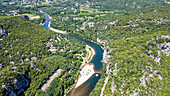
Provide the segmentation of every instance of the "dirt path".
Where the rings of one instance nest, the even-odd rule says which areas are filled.
[[[105,78],[104,84],[101,91],[100,96],[103,96],[103,93],[105,89],[105,87],[109,79],[110,71],[109,72],[109,67],[110,63],[109,65],[108,63],[106,72],[108,75],[106,79]]]
[[[41,87],[41,90],[45,92],[45,91],[53,80],[54,80],[57,75],[61,73],[62,69],[57,69],[57,71],[51,76],[49,80],[47,80],[45,84]]]

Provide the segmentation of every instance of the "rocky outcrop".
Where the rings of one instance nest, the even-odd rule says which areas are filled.
[[[21,75],[18,77],[18,79],[11,80],[11,85],[14,84],[14,86],[7,86],[6,84],[2,85],[3,86],[1,87],[6,89],[6,95],[4,96],[17,96],[21,95],[22,91],[23,93],[24,91],[29,85],[29,81],[28,78],[27,80],[25,76]]]
[[[161,54],[162,53],[167,55],[165,56],[169,56],[170,52],[170,42],[165,42],[157,44],[157,48],[160,50],[157,50],[157,56],[150,55],[149,57],[152,57],[156,62],[160,64]],[[154,42],[156,41],[154,40],[159,40],[161,38],[170,38],[170,35],[161,35],[163,36],[158,36],[154,38],[153,38],[145,43],[149,44],[148,43],[153,41]],[[153,51],[151,50],[148,52],[150,53]],[[152,46],[151,45],[151,47],[152,47]]]
[[[8,34],[5,30],[0,27],[0,35],[8,35]]]

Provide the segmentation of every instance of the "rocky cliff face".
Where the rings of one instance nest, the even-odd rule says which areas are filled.
[[[8,33],[0,27],[0,35],[8,35]]]
[[[21,95],[22,91],[23,93],[24,91],[29,85],[29,81],[25,76],[21,75],[20,75],[18,79],[16,79],[9,81],[12,83],[10,84],[15,86],[7,86],[6,84],[2,85],[2,87],[6,89],[6,93],[5,96],[17,96]]]

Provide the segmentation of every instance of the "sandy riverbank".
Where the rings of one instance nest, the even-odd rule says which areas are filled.
[[[52,19],[52,17],[46,13],[40,10],[40,12],[45,14],[50,18],[48,19]]]
[[[95,54],[95,50],[91,47],[92,46],[86,45],[86,47],[88,51],[90,56],[89,55],[89,59],[87,63],[91,63],[90,62],[93,58],[96,53]],[[89,49],[90,49],[90,50],[89,51]]]
[[[69,34],[64,31],[58,30],[51,27],[49,27],[49,29],[57,33],[64,34]]]
[[[83,58],[83,62],[80,67],[82,69],[84,65],[90,63],[90,62],[93,58],[93,57],[95,54],[95,50],[91,47],[88,45],[86,45],[85,51],[86,49],[87,53],[88,56]]]
[[[40,18],[40,16],[30,16],[29,18],[31,19],[29,20],[38,19]]]
[[[49,29],[57,33],[64,34],[69,34],[65,31],[63,31],[55,29],[50,26],[51,22],[49,22],[49,26],[48,24]]]
[[[64,34],[69,34],[65,32],[67,31],[63,31],[55,29],[50,26],[51,22],[49,22],[48,26],[50,30],[51,30],[57,33]],[[42,11],[39,11],[45,14],[50,18],[48,19],[52,19],[52,17],[51,17],[46,13]],[[46,23],[42,24],[43,25]]]
[[[86,64],[80,72],[77,82],[75,86],[75,88],[76,88],[85,82],[95,73],[94,69],[94,65],[92,64]]]
[[[86,48],[88,55],[87,59],[86,57],[87,60],[83,59],[83,64],[81,66],[83,65],[84,66],[80,72],[79,79],[78,77],[77,82],[75,86],[76,87],[80,86],[82,84],[87,80],[95,73],[94,69],[94,65],[92,64],[88,64],[93,58],[94,54],[95,56],[95,51],[91,46],[87,45],[86,44]],[[58,30],[51,27],[50,26],[51,21],[50,23],[49,21],[49,26],[48,26],[50,29],[51,30],[58,33],[63,34],[69,34],[64,31]],[[45,13],[45,14],[49,16],[49,15]]]
[[[19,14],[15,16],[28,16],[30,20],[36,19],[40,19],[40,16],[39,15],[29,14]]]
[[[96,73],[94,69],[94,65],[93,64],[89,64],[89,63],[93,58],[95,54],[96,54],[94,49],[88,45],[87,45],[86,49],[88,52],[89,56],[87,57],[90,57],[86,59],[88,59],[88,62],[86,62],[85,61],[84,66],[80,72],[80,73],[76,82],[71,89],[72,90],[76,89],[78,87],[88,80],[88,78],[89,80],[91,76]],[[49,22],[48,26],[50,30],[54,31],[55,32],[62,34],[69,34],[64,31],[62,31],[52,28],[51,26],[50,28],[50,23],[52,22]],[[45,13],[48,17],[49,15]],[[71,91],[66,92],[68,93]]]
[[[80,67],[81,69],[80,73],[77,80],[76,81],[76,82],[73,86],[65,95],[66,96],[67,96],[68,93],[70,93],[70,91],[73,91],[78,87],[84,83],[89,79],[90,79],[92,75],[96,73],[94,69],[94,65],[93,64],[89,64],[89,62],[94,58],[92,57],[96,54],[95,51],[91,46],[87,45],[86,44],[86,48],[85,48],[88,54],[89,55],[85,58],[83,58],[83,62]]]

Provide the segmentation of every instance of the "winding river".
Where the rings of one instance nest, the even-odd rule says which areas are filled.
[[[66,95],[71,96],[73,96],[69,94],[74,94],[74,96],[88,96],[90,93],[94,88],[99,79],[100,79],[101,75],[97,73],[93,74],[95,75],[92,75],[90,79],[89,79],[81,85],[75,89],[73,90],[75,91],[72,90]],[[93,63],[94,65],[94,69],[97,70],[102,70],[102,64],[101,60],[103,59],[103,52],[104,52],[102,48],[98,45],[90,41],[84,40],[84,39],[69,35],[66,36],[69,36],[73,38],[82,42],[84,42],[88,45],[92,47],[95,51],[96,54],[94,56],[90,63]],[[51,20],[47,15],[43,13],[45,17],[46,21],[46,23],[42,26],[45,28],[49,30],[49,27],[48,27]],[[96,75],[97,74],[99,75]]]

